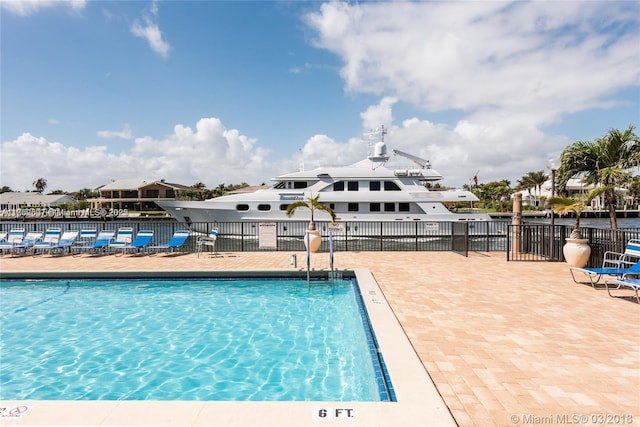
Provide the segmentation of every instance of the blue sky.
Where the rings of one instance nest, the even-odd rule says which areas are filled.
[[[48,182],[47,191],[93,188],[119,178],[163,179],[188,185],[201,181],[209,187],[242,182],[260,184],[279,174],[323,164],[350,164],[366,156],[367,146],[359,140],[361,133],[382,124],[388,128],[387,145],[428,159],[444,177],[443,185],[465,185],[478,170],[480,182],[507,178],[514,183],[527,172],[544,169],[549,157],[558,155],[571,141],[596,139],[612,128],[625,129],[640,122],[640,3],[631,1],[519,2],[387,2],[163,1],[39,1],[2,1],[1,6],[1,119],[0,184],[22,191],[33,189],[32,182],[43,176]]]

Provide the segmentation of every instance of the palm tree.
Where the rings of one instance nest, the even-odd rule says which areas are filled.
[[[37,180],[33,182],[33,185],[38,193],[42,193],[45,189],[47,186],[47,180],[43,178],[38,178]]]
[[[526,175],[521,178],[521,179],[517,181],[517,186],[513,189],[517,191],[521,191],[525,190],[527,191],[529,196],[529,201],[531,198],[531,189],[535,187],[535,185],[531,180],[530,174],[533,172],[528,172],[530,173]]]
[[[541,189],[545,182],[549,179],[549,175],[545,174],[543,170],[538,171],[528,172],[530,182],[534,185],[534,187],[537,191],[537,199],[539,199],[541,194]]]
[[[563,215],[573,211],[576,216],[576,222],[569,238],[576,239],[580,239],[582,238],[580,230],[580,218],[581,214],[591,203],[595,198],[608,191],[608,187],[599,187],[587,193],[583,193],[578,197],[564,197],[558,196],[549,198],[548,203],[556,213]]]
[[[318,210],[326,212],[331,216],[331,223],[335,222],[336,216],[335,211],[328,206],[321,203],[319,200],[320,195],[318,194],[314,197],[310,196],[306,198],[306,200],[297,201],[288,205],[286,212],[287,217],[292,217],[297,209],[302,208],[306,208],[310,210],[310,220],[308,230],[316,230],[314,219],[314,212]]]
[[[640,165],[640,140],[634,132],[634,126],[630,125],[625,131],[612,129],[602,138],[587,142],[579,141],[570,145],[562,152],[559,173],[558,188],[564,188],[568,180],[575,175],[584,174],[584,184],[600,185],[608,188],[604,193],[604,202],[609,214],[612,232],[614,237],[617,229],[615,188],[627,183],[631,176],[629,170],[634,167]]]

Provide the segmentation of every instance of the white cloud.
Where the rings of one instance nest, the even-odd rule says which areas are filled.
[[[5,0],[0,2],[2,8],[12,13],[22,16],[28,16],[36,13],[43,9],[53,7],[62,6],[69,7],[73,12],[78,12],[86,7],[87,1],[85,0]]]
[[[149,16],[144,16],[142,25],[137,19],[132,25],[131,30],[132,34],[147,40],[152,50],[154,51],[164,58],[168,57],[171,46],[163,38],[162,32],[157,24],[153,22]],[[154,16],[157,16],[158,12],[157,2],[153,2],[149,13]]]
[[[59,124],[59,120],[58,120],[54,118],[49,118],[47,121],[48,123],[52,125],[56,125]]]
[[[126,123],[121,131],[113,131],[101,130],[97,132],[97,136],[101,138],[110,138],[133,139],[133,133],[129,125]]]
[[[29,190],[37,177],[45,177],[49,183],[49,188],[73,191],[86,187],[93,188],[115,179],[153,177],[187,185],[202,181],[212,188],[222,183],[230,184],[244,181],[253,184],[259,184],[282,172],[278,166],[267,162],[268,151],[256,145],[257,141],[234,129],[226,129],[217,118],[203,118],[197,122],[195,129],[180,124],[175,126],[173,133],[159,139],[149,136],[136,138],[129,148],[117,154],[110,153],[106,146],[95,146],[81,149],[26,133],[11,141],[3,142],[0,153],[0,186],[8,186],[15,190]],[[37,171],[38,176],[31,176],[24,171]]]
[[[382,2],[348,3],[330,2],[322,5],[318,12],[307,15],[307,23],[316,31],[315,46],[337,54],[343,61],[341,72],[348,92],[379,95],[382,100],[361,115],[366,129],[385,123],[389,129],[387,141],[401,149],[431,160],[434,167],[445,176],[445,184],[463,185],[479,168],[481,181],[521,176],[529,171],[543,169],[550,154],[557,153],[570,142],[563,137],[545,134],[544,128],[575,112],[610,108],[619,104],[616,95],[625,90],[638,90],[640,16],[636,2]],[[393,108],[401,109],[403,103],[424,112],[424,116],[405,119],[401,126],[393,127]],[[432,114],[442,116],[448,112],[456,112],[451,123],[433,123],[427,118]]]
[[[545,108],[554,105],[549,114],[557,114],[606,104],[608,95],[617,90],[637,85],[638,30],[627,32],[626,37],[606,29],[607,24],[621,26],[638,25],[639,18],[633,14],[620,16],[620,9],[603,2],[592,2],[587,6],[580,2],[390,2],[351,4],[330,2],[323,5],[319,13],[309,15],[307,21],[317,32],[316,45],[339,55],[345,63],[341,71],[348,91],[392,94],[401,100],[420,106],[426,111],[453,109],[471,111],[488,105],[509,109]]]

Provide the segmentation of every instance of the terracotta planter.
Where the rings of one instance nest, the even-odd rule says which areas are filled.
[[[572,267],[577,267],[581,268],[586,265],[590,257],[591,249],[588,243],[588,239],[579,239],[565,238],[566,242],[563,248],[563,254],[566,262]]]
[[[308,245],[309,251],[313,253],[317,252],[320,247],[322,242],[322,238],[319,231],[315,230],[307,230],[307,236],[305,236],[305,245],[309,244]]]

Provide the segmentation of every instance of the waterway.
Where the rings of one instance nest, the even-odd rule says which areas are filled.
[[[580,223],[581,227],[585,227],[610,229],[611,227],[609,218],[581,218]],[[640,218],[617,218],[617,225],[619,229],[640,229]],[[554,217],[554,223],[560,225],[575,225],[575,218],[559,217]],[[552,220],[549,218],[528,218],[524,218],[525,223],[538,223],[549,224]]]

